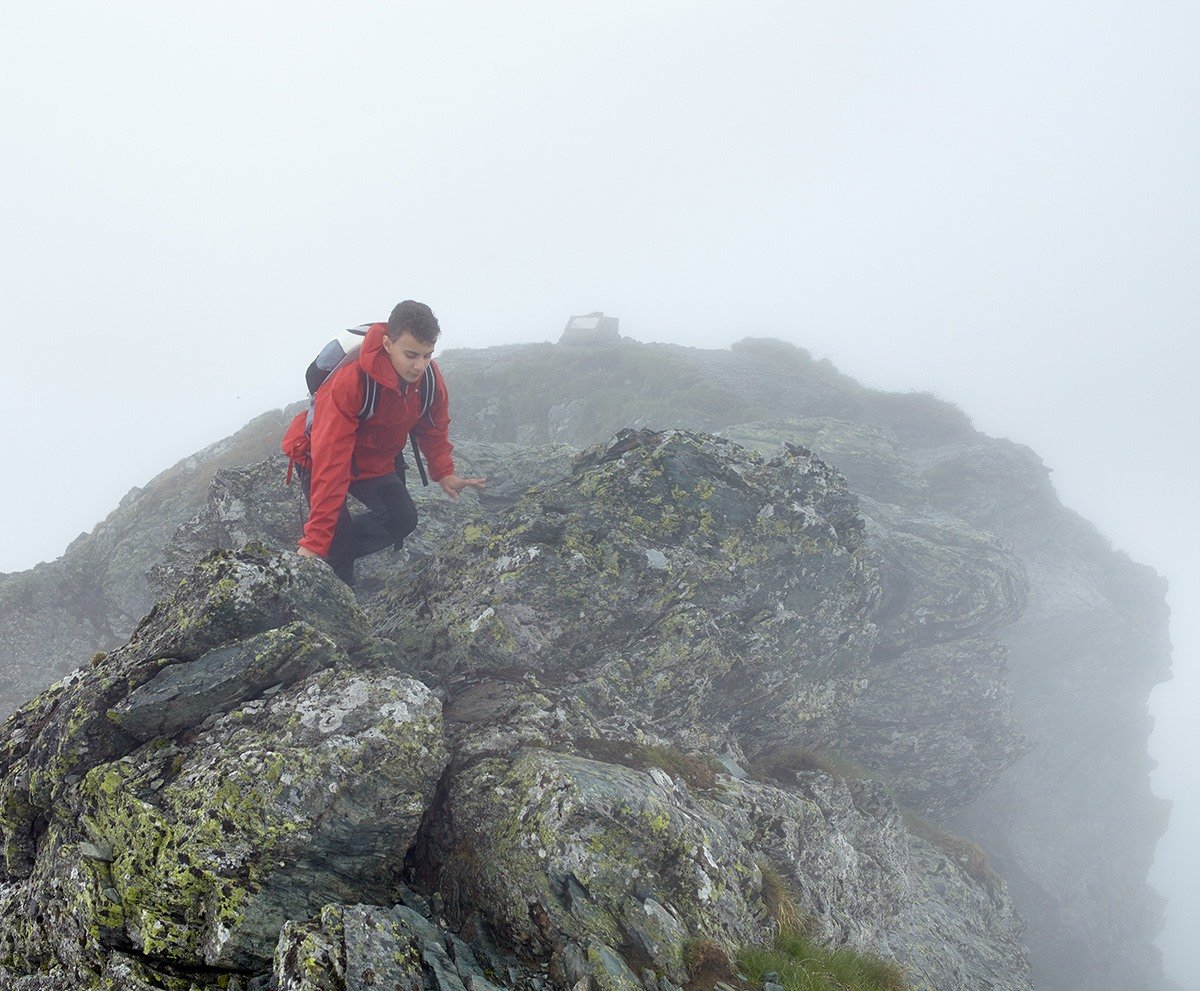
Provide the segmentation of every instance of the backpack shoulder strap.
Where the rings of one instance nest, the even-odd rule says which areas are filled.
[[[436,375],[432,363],[427,366],[419,386],[420,410],[419,418],[427,414],[431,408],[437,389]],[[415,462],[419,471],[423,486],[428,486],[429,482],[418,444],[415,431],[410,431],[409,438]]]
[[[437,390],[436,374],[431,362],[426,368],[420,384],[420,416],[423,416],[431,409]]]
[[[379,383],[364,370],[360,368],[360,374],[363,384],[363,403],[358,414],[360,424],[371,418],[375,412],[380,390]]]

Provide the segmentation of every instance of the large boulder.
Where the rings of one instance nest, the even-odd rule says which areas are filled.
[[[308,917],[332,901],[390,900],[398,889],[405,851],[411,846],[448,760],[439,699],[380,653],[348,589],[319,561],[252,550],[209,556],[141,625],[128,645],[64,680],[10,719],[0,761],[5,776],[0,824],[5,846],[7,881],[0,889],[0,962],[19,971],[65,975],[82,987],[99,986],[119,953],[149,984],[183,974],[253,973],[269,968],[281,928],[288,919]]]
[[[224,553],[205,559],[171,598],[159,602],[121,649],[93,656],[91,666],[77,670],[17,712],[9,722],[9,735],[0,743],[0,765],[6,773],[0,788],[0,826],[9,872],[19,873],[28,865],[36,839],[36,823],[44,819],[66,789],[74,788],[91,768],[134,751],[142,741],[108,712],[171,665],[196,661],[212,650],[301,621],[350,651],[360,647],[370,631],[349,593],[324,565],[304,562],[296,556]]]

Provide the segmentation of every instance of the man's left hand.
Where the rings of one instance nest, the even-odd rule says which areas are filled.
[[[486,487],[486,479],[480,478],[461,478],[455,474],[451,474],[439,479],[438,483],[446,494],[454,501],[458,500],[461,492],[469,487],[481,490]]]

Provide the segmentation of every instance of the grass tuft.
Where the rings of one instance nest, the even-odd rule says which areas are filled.
[[[734,980],[735,971],[732,962],[724,948],[714,941],[705,939],[694,939],[686,941],[683,948],[683,961],[688,973],[687,987],[692,991],[705,991],[714,987],[716,983]]]
[[[786,991],[908,991],[909,986],[902,969],[895,963],[845,948],[829,949],[798,933],[784,933],[777,937],[771,948],[751,947],[743,949],[737,957],[737,966],[750,984],[761,986],[767,973],[775,973]]]
[[[992,867],[984,850],[976,843],[963,837],[948,833],[911,811],[905,811],[902,818],[910,832],[925,839],[939,848],[958,864],[965,873],[994,892],[1002,889],[1005,883]]]
[[[770,865],[760,861],[759,866],[763,879],[763,899],[770,914],[780,929],[772,947],[747,947],[740,952],[736,961],[739,972],[751,985],[761,987],[767,974],[778,974],[777,981],[788,991],[906,991],[909,987],[902,968],[896,963],[846,948],[830,949],[816,943],[815,921],[798,909],[794,896],[782,875]]]
[[[794,897],[781,874],[767,863],[759,862],[759,867],[763,880],[763,898],[769,913],[776,923],[781,934],[787,933],[805,935],[811,935],[813,927],[812,920],[803,915],[796,906]]]

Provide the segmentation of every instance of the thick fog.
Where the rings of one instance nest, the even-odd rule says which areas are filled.
[[[1184,838],[1200,835],[1195,712],[1200,701],[1200,530],[1196,518],[1200,285],[1200,7],[1193,3],[754,3],[459,4],[63,3],[0,6],[0,322],[4,330],[0,571],[55,558],[135,485],[263,411],[301,397],[303,367],[335,329],[383,317],[401,297],[429,301],[442,321],[444,348],[555,339],[569,314],[605,309],[632,338],[723,348],[744,335],[777,335],[807,348],[873,387],[930,390],[960,405],[982,431],[1028,444],[1052,467],[1059,495],[1133,556],[1170,578],[1176,679],[1155,693],[1155,789],[1177,804],[1152,880],[1170,899],[1163,946],[1168,972],[1183,982],[1200,971],[1198,859]]]

